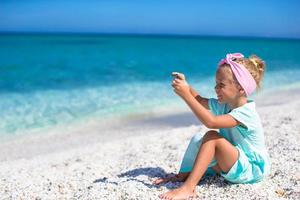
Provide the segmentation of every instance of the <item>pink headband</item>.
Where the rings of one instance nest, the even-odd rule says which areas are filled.
[[[238,62],[233,61],[233,59],[238,58],[243,58],[244,56],[240,53],[234,53],[232,54],[227,54],[226,57],[219,62],[218,66],[220,66],[226,63],[230,65],[231,69],[237,80],[241,86],[244,90],[247,96],[249,96],[256,88],[256,83],[253,77],[247,69],[242,65],[237,63]]]

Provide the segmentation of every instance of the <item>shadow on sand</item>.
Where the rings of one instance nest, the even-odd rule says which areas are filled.
[[[139,168],[127,171],[116,176],[119,178],[126,178],[126,180],[118,182],[112,181],[111,181],[106,177],[100,178],[95,180],[93,183],[108,183],[117,185],[120,183],[129,181],[133,181],[141,183],[147,187],[150,188],[159,188],[162,186],[164,186],[169,189],[173,189],[178,187],[179,186],[179,182],[175,183],[166,183],[158,185],[154,185],[151,181],[149,181],[140,180],[136,177],[144,175],[148,177],[149,179],[162,178],[167,176],[171,174],[170,173],[166,173],[162,168],[158,167],[147,167],[143,168]],[[214,176],[204,176],[198,184],[205,185],[209,185],[213,184],[217,187],[225,187],[229,185],[229,182],[226,181],[218,175]]]

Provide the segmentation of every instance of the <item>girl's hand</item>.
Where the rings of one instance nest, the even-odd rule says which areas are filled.
[[[177,78],[181,80],[184,80],[185,82],[185,75],[181,73],[177,72],[172,72],[172,76],[175,78],[173,79]]]
[[[174,88],[174,92],[179,95],[179,96],[183,98],[188,95],[191,94],[190,91],[190,87],[185,78],[184,74],[176,72],[174,72],[171,74],[175,77],[174,78],[172,82],[172,87]]]

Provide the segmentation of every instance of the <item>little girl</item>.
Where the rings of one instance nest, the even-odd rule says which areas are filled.
[[[270,166],[269,159],[264,140],[264,134],[260,119],[255,109],[255,103],[251,100],[247,99],[260,85],[264,72],[264,63],[258,56],[252,56],[246,58],[240,53],[227,54],[225,58],[221,60],[218,66],[216,74],[216,82],[215,91],[217,95],[217,99],[212,98],[210,99],[204,98],[197,94],[195,90],[188,85],[183,74],[177,73],[172,73],[176,76],[172,83],[174,90],[187,104],[202,123],[207,127],[211,129],[219,129],[218,131],[214,130],[208,131],[204,136],[196,135],[192,138],[184,156],[179,173],[175,176],[161,179],[157,179],[154,183],[159,184],[171,181],[185,181],[180,187],[159,196],[162,199],[186,199],[195,196],[195,188],[203,175],[211,175],[218,173],[227,180],[233,183],[254,183],[259,181],[270,172]]]

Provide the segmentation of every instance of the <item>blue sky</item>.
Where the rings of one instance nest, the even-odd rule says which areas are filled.
[[[164,34],[212,35],[229,36],[280,37],[291,38],[300,38],[300,0],[272,0],[266,1],[260,0],[236,1],[217,0],[203,1],[187,0],[183,1],[175,0],[110,0],[88,1],[70,0],[60,1],[54,0],[50,1],[26,0],[21,1],[9,0],[0,0],[0,31],[27,32],[54,32],[111,33]]]

